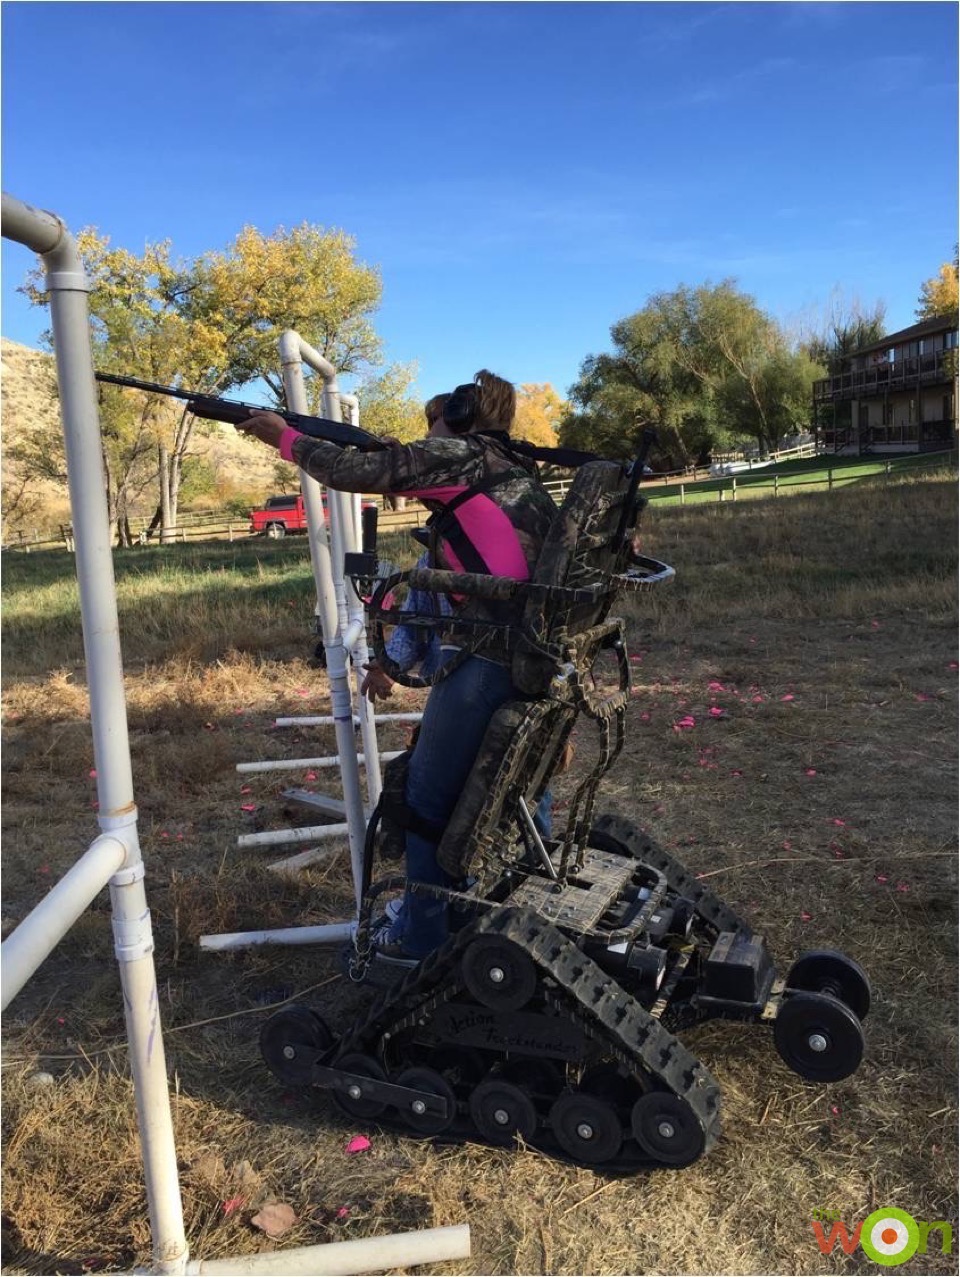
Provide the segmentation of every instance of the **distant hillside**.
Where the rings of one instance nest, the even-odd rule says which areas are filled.
[[[33,430],[38,423],[59,422],[60,416],[53,357],[2,337],[0,341],[0,393],[2,400],[0,419],[5,536],[19,527],[27,534],[36,529],[45,532],[70,519],[67,487],[44,481],[32,481],[17,510],[10,510],[14,495],[21,486],[8,455],[8,444],[15,438]],[[203,423],[194,434],[191,451],[208,463],[216,475],[218,487],[224,499],[241,494],[257,501],[274,491],[275,455],[258,443],[239,436],[232,427]],[[133,513],[151,515],[156,498],[149,489]],[[194,505],[213,509],[219,504],[218,497],[206,497]]]
[[[26,536],[36,531],[42,535],[69,519],[69,503],[65,486],[34,479],[25,491],[10,459],[9,446],[13,440],[33,431],[39,423],[59,422],[59,406],[53,360],[49,355],[3,338],[0,342],[0,439],[2,470],[4,539],[14,530],[21,529]]]

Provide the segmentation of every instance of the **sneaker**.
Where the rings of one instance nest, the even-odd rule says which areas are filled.
[[[402,940],[395,934],[394,923],[386,923],[372,930],[370,939],[374,950],[374,958],[411,968],[417,965],[421,959],[411,956],[404,949]]]
[[[374,932],[386,929],[392,929],[396,932],[401,931],[404,908],[404,901],[402,896],[387,900],[382,912],[375,914],[371,925]]]

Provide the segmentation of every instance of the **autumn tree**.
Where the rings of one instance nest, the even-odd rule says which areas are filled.
[[[357,394],[360,410],[360,425],[376,435],[395,438],[404,443],[422,438],[427,431],[422,402],[410,391],[417,371],[415,365],[394,364],[377,374],[368,374],[358,385]]]
[[[922,284],[916,312],[917,318],[921,320],[950,315],[958,311],[958,280],[960,280],[960,256],[955,245],[955,253],[952,262],[943,263],[936,275]]]
[[[89,301],[94,361],[99,368],[157,381],[171,381],[181,367],[189,377],[191,363],[204,335],[198,331],[192,334],[170,305],[166,290],[172,275],[168,244],[147,244],[141,257],[110,246],[109,240],[88,227],[78,234],[77,243],[92,290]],[[100,397],[101,441],[109,516],[116,527],[119,544],[130,544],[129,511],[131,501],[158,475],[158,457],[181,414],[170,400],[134,398],[115,389],[102,387]],[[39,268],[30,272],[22,290],[36,305],[48,303]],[[52,344],[51,334],[45,333],[44,344]]]
[[[560,424],[570,408],[549,383],[527,383],[519,386],[517,393],[517,409],[511,432],[513,437],[544,447],[556,447],[558,443],[558,432]]]
[[[90,303],[95,359],[99,369],[218,395],[254,381],[265,383],[277,407],[284,404],[276,341],[283,329],[294,328],[341,372],[357,372],[379,357],[379,343],[369,318],[381,297],[378,273],[353,259],[353,241],[345,234],[303,224],[291,231],[280,228],[268,237],[251,226],[244,229],[226,251],[208,253],[191,262],[172,264],[169,244],[148,244],[141,256],[113,247],[93,230],[82,231],[77,242],[93,287]],[[151,481],[157,489],[155,522],[165,540],[176,525],[179,500],[194,431],[214,428],[195,419],[178,400],[101,387],[101,411],[108,500],[120,543],[129,543],[128,504]],[[39,271],[33,271],[23,290],[36,304],[46,304]],[[312,378],[308,382],[316,411],[320,388]]]
[[[182,270],[171,291],[179,312],[185,319],[212,327],[221,335],[228,353],[227,367],[230,387],[263,380],[278,406],[284,404],[284,393],[277,350],[278,337],[286,329],[294,329],[342,374],[361,373],[379,361],[382,346],[370,320],[380,303],[381,283],[378,271],[355,260],[355,241],[346,233],[304,223],[290,230],[280,227],[269,237],[251,225],[243,228],[227,251],[207,253]],[[311,412],[319,409],[320,380],[310,379]]]

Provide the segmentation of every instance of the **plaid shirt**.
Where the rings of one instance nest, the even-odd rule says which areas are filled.
[[[387,654],[404,673],[408,672],[419,664],[419,674],[425,678],[431,678],[442,662],[441,634],[433,627],[412,624],[397,625],[385,645]],[[447,596],[411,589],[400,611],[423,615],[452,616],[453,610]],[[416,568],[430,568],[429,555],[424,553],[416,564]]]

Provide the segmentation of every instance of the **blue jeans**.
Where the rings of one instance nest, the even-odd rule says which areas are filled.
[[[445,826],[459,798],[478,753],[491,717],[501,705],[517,695],[507,667],[473,655],[430,691],[417,741],[409,764],[406,795],[408,805],[428,821]],[[403,910],[391,933],[391,939],[400,940],[409,956],[421,958],[441,945],[448,936],[447,901],[407,891]],[[436,844],[408,831],[406,838],[406,875],[412,881],[453,888],[457,882],[438,865]]]

